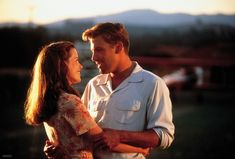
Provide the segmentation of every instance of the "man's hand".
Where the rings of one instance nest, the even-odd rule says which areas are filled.
[[[45,145],[43,150],[48,159],[62,159],[64,155],[63,151],[58,147],[60,146],[54,146],[53,143],[48,140],[46,140]]]
[[[102,129],[105,131],[94,140],[95,148],[96,149],[104,149],[111,150],[120,143],[120,137],[118,133],[119,132],[114,130],[108,129]]]

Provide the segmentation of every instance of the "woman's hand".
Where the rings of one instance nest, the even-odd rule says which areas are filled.
[[[53,143],[48,140],[47,139],[43,150],[48,159],[64,159],[64,153],[59,146],[54,146]]]

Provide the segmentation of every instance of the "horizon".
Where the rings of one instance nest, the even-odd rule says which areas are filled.
[[[17,21],[1,22],[0,20],[0,24],[26,24],[31,23],[37,25],[47,25],[55,23],[62,21],[71,20],[77,20],[82,19],[80,20],[93,18],[100,17],[113,15],[125,13],[131,11],[147,11],[147,10],[156,12],[157,13],[164,15],[183,14],[193,16],[207,16],[220,15],[231,16],[235,16],[235,13],[231,14],[218,13],[210,14],[202,14],[194,15],[192,14],[179,12],[175,13],[164,13],[160,12],[150,9],[130,9],[132,10],[128,10],[115,13],[112,13],[104,15],[98,15],[87,17],[69,17],[64,19],[60,19],[53,21],[51,21],[47,23],[38,23],[26,21],[27,22],[15,22]]]
[[[187,14],[195,16],[200,15],[215,15],[219,14],[228,15],[235,15],[235,0],[186,0],[188,1],[180,0],[148,0],[144,1],[132,0],[120,0],[116,2],[111,2],[108,0],[91,1],[77,0],[49,0],[51,1],[43,0],[20,0],[22,1],[14,0],[0,0],[0,23],[24,23],[47,24],[68,19],[79,19],[117,14],[128,11],[135,10],[152,10],[159,13],[164,14]]]

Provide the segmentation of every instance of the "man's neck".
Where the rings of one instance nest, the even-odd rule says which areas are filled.
[[[119,72],[111,73],[110,74],[112,81],[112,88],[114,89],[119,86],[119,84],[123,82],[132,72],[136,65],[134,62],[130,61],[130,64],[126,68]]]

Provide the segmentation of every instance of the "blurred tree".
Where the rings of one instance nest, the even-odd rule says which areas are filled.
[[[1,51],[0,49],[1,55],[0,66],[3,67],[14,67],[12,68],[19,67],[27,67],[25,68],[31,67],[35,60],[35,57],[39,48],[49,40],[48,35],[47,37],[47,32],[44,28],[40,27],[34,28],[27,28],[12,27],[8,28],[4,28],[0,29],[0,35]]]
[[[38,52],[41,48],[44,45],[50,42],[60,40],[69,40],[73,41],[73,38],[67,35],[61,34],[55,34],[53,35],[49,34],[47,29],[41,26],[37,26],[39,27],[24,27],[26,28],[18,27],[11,27],[1,28],[0,31],[0,40],[1,48],[0,52],[1,54],[0,63],[0,67],[13,68],[32,68],[34,62],[35,62]]]

